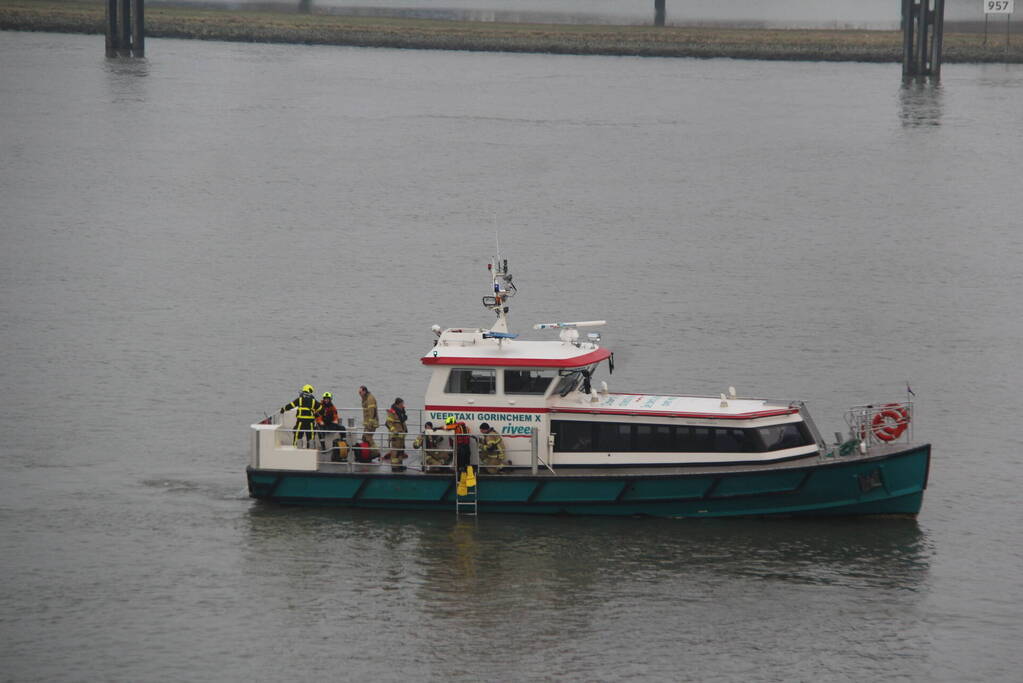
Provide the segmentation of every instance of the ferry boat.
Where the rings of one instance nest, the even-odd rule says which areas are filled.
[[[658,395],[613,392],[595,375],[602,367],[613,373],[614,357],[593,330],[605,321],[539,323],[533,329],[557,332],[557,339],[524,340],[508,330],[509,301],[517,292],[506,261],[497,256],[488,266],[490,286],[482,304],[497,317],[490,328],[434,328],[433,345],[420,360],[431,372],[422,411],[408,421],[404,464],[393,468],[388,461],[357,462],[355,447],[340,459],[330,433],[318,433],[312,442],[295,444],[293,412],[252,424],[251,454],[247,474],[250,497],[275,503],[454,511],[464,514],[511,513],[693,517],[839,515],[916,515],[920,509],[929,474],[930,444],[913,442],[913,401],[905,400],[857,406],[846,412],[848,434],[828,443],[818,431],[803,402],[739,397],[733,388],[718,396]],[[422,450],[407,447],[432,422],[435,448],[452,461],[448,467],[425,467]],[[479,467],[484,423],[499,436],[504,449],[501,467]],[[438,428],[445,422],[464,423],[471,445],[469,463],[457,464],[455,436]],[[360,432],[362,410],[340,410],[350,437]],[[377,434],[374,442],[386,453],[387,438]]]

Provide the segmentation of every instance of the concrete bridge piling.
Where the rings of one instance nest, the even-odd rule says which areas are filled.
[[[903,78],[927,76],[937,79],[940,75],[945,0],[902,0],[903,62]]]
[[[105,0],[106,12],[105,32],[106,36],[106,57],[144,57],[144,0]]]

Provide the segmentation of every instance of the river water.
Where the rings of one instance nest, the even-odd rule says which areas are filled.
[[[104,60],[102,37],[0,32],[0,385],[7,416],[0,434],[0,657],[3,680],[383,680],[1016,681],[1022,664],[1021,403],[1023,66],[946,65],[940,86],[901,85],[899,65],[485,54],[149,40],[146,61]],[[486,265],[497,229],[519,287],[510,320],[520,331],[543,320],[607,318],[603,341],[617,353],[612,391],[742,393],[806,399],[824,433],[843,429],[842,411],[853,404],[903,397],[908,380],[917,396],[916,438],[934,443],[930,486],[919,519],[727,521],[540,518],[277,508],[248,500],[243,487],[250,423],[291,399],[306,381],[351,407],[362,382],[385,404],[398,395],[420,408],[426,375],[418,360],[431,346],[430,324],[485,326]]]

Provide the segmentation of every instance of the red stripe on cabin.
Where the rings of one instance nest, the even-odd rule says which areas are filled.
[[[546,413],[551,411],[546,408],[501,407],[454,406],[448,406],[426,405],[423,410],[441,411],[444,412],[480,412],[484,411],[499,412],[522,413]]]
[[[717,419],[740,420],[767,417],[783,416],[798,413],[798,409],[787,408],[736,414],[719,414],[664,411],[648,412],[643,411],[555,408],[550,412],[604,415],[625,415],[637,417],[676,417],[706,419]]]
[[[624,415],[638,417],[676,417],[706,419],[718,419],[739,420],[789,415],[798,413],[799,409],[791,408],[776,409],[735,414],[718,414],[668,411],[644,411],[559,408],[534,408],[483,406],[462,406],[426,405],[423,410],[443,412],[497,412],[520,413],[561,413],[607,415]]]

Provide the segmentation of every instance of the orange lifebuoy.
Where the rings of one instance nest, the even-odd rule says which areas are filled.
[[[883,410],[875,414],[872,420],[872,431],[877,438],[883,441],[891,441],[896,439],[904,433],[908,426],[910,420],[908,412],[905,407],[898,404],[886,404]]]

